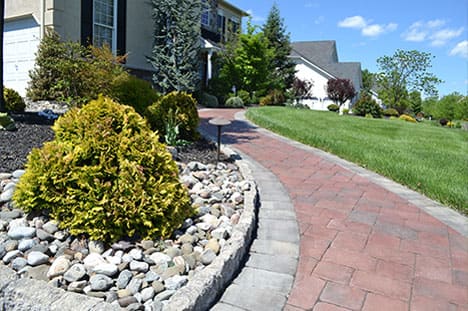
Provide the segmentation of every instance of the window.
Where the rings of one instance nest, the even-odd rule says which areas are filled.
[[[202,25],[207,26],[211,25],[210,24],[210,13],[209,15],[210,10],[209,5],[207,1],[208,0],[203,0],[202,3],[202,10],[201,21]]]
[[[102,46],[106,44],[110,47],[113,52],[115,52],[117,48],[116,36],[117,22],[117,0],[93,0],[93,44],[97,46]]]
[[[218,11],[217,18],[217,26],[216,31],[220,34],[220,38],[222,42],[224,39],[225,34],[226,30],[226,19],[224,15],[223,16],[222,11]]]

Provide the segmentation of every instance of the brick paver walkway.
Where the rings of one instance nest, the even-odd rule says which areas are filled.
[[[223,142],[245,153],[273,172],[284,185],[293,201],[300,230],[300,256],[294,284],[284,310],[439,310],[468,311],[468,238],[459,233],[404,199],[369,180],[314,153],[294,146],[285,140],[257,131],[245,122],[234,120],[234,115],[238,110],[209,109],[200,111],[201,125],[205,130],[214,132],[213,127],[207,124],[208,119],[215,117],[224,117],[234,122],[223,130]]]

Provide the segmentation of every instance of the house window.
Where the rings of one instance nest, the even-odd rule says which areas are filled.
[[[238,33],[240,28],[240,23],[238,19],[232,18],[229,21],[229,31],[232,33]]]
[[[210,10],[209,5],[207,1],[208,0],[203,0],[202,3],[202,10],[201,21],[202,25],[207,26],[211,25],[210,24]]]
[[[117,0],[93,0],[93,44],[96,46],[102,46],[106,44],[111,48],[113,52],[116,52],[117,46],[116,34],[117,24]]]
[[[226,19],[222,12],[218,11],[217,18],[217,31],[220,35],[222,41],[223,40],[225,35],[226,27]]]

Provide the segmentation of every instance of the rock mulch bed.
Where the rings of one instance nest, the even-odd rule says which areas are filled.
[[[177,156],[181,182],[187,187],[193,204],[198,207],[198,215],[185,220],[183,226],[168,240],[122,240],[108,246],[98,241],[90,241],[83,237],[70,236],[66,230],[61,230],[56,222],[51,220],[45,215],[28,215],[14,205],[11,199],[16,183],[24,172],[17,167],[23,167],[26,155],[19,155],[13,160],[2,156],[0,168],[0,265],[5,265],[11,268],[21,277],[43,280],[56,287],[98,298],[117,306],[123,307],[129,310],[160,310],[174,294],[217,258],[224,246],[229,244],[229,239],[244,210],[244,194],[255,187],[252,180],[244,180],[237,166],[227,161],[216,164],[215,146],[205,141],[201,141],[180,149]],[[49,125],[38,122],[17,122],[18,132],[7,132],[11,139],[11,143],[8,147],[2,140],[0,148],[9,148],[12,153],[18,152],[18,143],[22,140],[36,142],[26,145],[25,150],[40,146],[45,141],[54,138]],[[1,173],[5,167],[16,168],[12,173]]]

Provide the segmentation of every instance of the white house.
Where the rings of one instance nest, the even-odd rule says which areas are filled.
[[[314,83],[311,92],[311,97],[303,100],[302,103],[315,110],[327,110],[327,106],[335,102],[328,98],[326,89],[328,80],[333,79],[348,79],[352,82],[357,94],[352,100],[345,103],[341,109],[350,109],[352,105],[358,97],[362,86],[361,64],[358,62],[339,62],[335,41],[330,40],[328,41],[318,41],[292,42],[292,51],[290,56],[296,64],[296,78]]]

